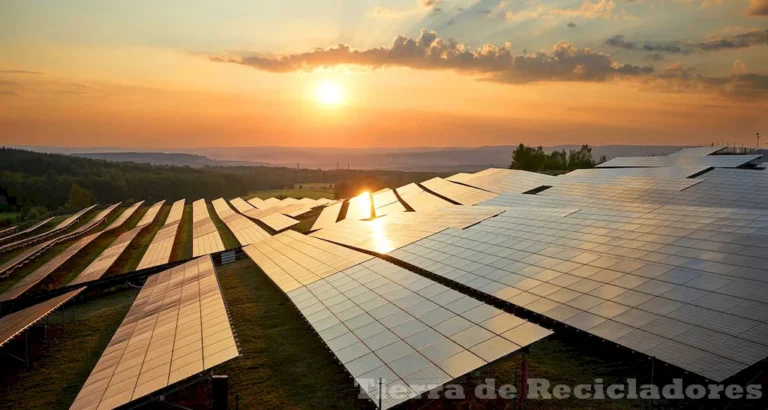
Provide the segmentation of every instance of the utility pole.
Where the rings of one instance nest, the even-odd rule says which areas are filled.
[[[759,132],[757,132],[756,134],[757,144],[757,148],[755,149],[759,150],[760,148],[760,140],[761,136]]]

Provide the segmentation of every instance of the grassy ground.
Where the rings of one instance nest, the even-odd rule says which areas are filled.
[[[18,212],[0,212],[0,222],[3,222],[9,220],[14,220],[21,214]]]
[[[127,288],[103,294],[99,297],[77,303],[75,311],[75,323],[65,323],[63,333],[58,325],[51,327],[50,344],[35,340],[30,342],[31,365],[27,368],[5,355],[0,356],[0,397],[2,397],[2,408],[13,409],[67,409],[71,404],[137,295],[138,290]],[[18,351],[21,338],[4,347]],[[52,321],[60,320],[60,316],[55,313],[49,316]],[[65,311],[66,318],[70,320],[72,312],[70,308]]]
[[[178,227],[173,249],[170,256],[170,261],[174,261],[192,258],[192,204],[187,204],[184,208],[182,218]]]
[[[291,189],[287,189],[269,190],[257,191],[250,193],[243,198],[249,199],[254,197],[258,197],[262,199],[266,199],[272,197],[287,197],[300,199],[305,197],[315,199],[325,198],[334,199],[334,195],[333,191],[324,191],[307,188],[306,187],[302,189],[295,188]]]
[[[225,249],[231,249],[235,248],[240,247],[240,244],[234,235],[231,231],[226,225],[218,216],[213,206],[210,202],[206,202],[209,214],[212,220],[220,235]]]
[[[171,206],[167,204],[161,208],[152,224],[144,228],[135,238],[105,274],[105,276],[134,271],[140,262],[144,254],[148,248],[157,232],[163,227],[169,213]]]

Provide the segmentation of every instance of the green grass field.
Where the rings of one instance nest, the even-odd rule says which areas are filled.
[[[19,212],[0,212],[0,222],[4,222],[10,220],[16,219],[20,214]]]
[[[176,236],[173,249],[170,256],[170,261],[174,261],[192,258],[192,204],[189,203],[185,205]]]
[[[210,216],[220,235],[225,249],[231,249],[235,248],[240,247],[240,243],[239,243],[234,235],[224,223],[218,216],[211,202],[206,202],[207,206]]]

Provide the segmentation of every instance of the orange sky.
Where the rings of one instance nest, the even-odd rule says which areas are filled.
[[[722,142],[753,144],[756,130],[768,134],[768,103],[763,94],[744,98],[713,90],[675,89],[659,84],[657,77],[619,77],[602,81],[541,81],[510,83],[484,81],[484,75],[455,69],[414,69],[396,64],[381,68],[337,65],[327,68],[276,73],[239,64],[216,63],[208,57],[214,52],[111,41],[58,41],[53,37],[0,36],[0,144],[16,145],[95,146],[162,148],[209,146],[313,146],[324,147],[467,146],[527,143],[541,145],[574,144],[603,144],[694,145]],[[341,105],[327,105],[317,100],[316,89],[322,83],[330,83],[344,95]],[[751,53],[767,50],[762,46],[750,49],[750,55],[728,54],[710,58],[714,61],[726,60],[729,71],[736,57],[751,64],[744,69],[759,75],[765,67],[755,66]],[[280,45],[287,54],[312,50],[302,46]],[[221,53],[232,53],[222,45]]]

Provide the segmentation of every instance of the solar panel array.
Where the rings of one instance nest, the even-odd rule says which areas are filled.
[[[3,302],[15,299],[28,291],[45,279],[52,273],[70,259],[81,250],[102,234],[109,230],[104,228],[104,230],[82,237],[63,251],[42,265],[7,289],[4,293],[0,294],[0,302]],[[114,204],[104,209],[85,225],[77,229],[85,231],[89,230],[94,226],[104,221],[107,217],[119,204]]]
[[[319,231],[312,233],[311,236],[360,249],[381,253],[385,253],[433,234],[449,227],[463,228],[493,216],[504,210],[486,207],[467,207],[450,205],[450,207],[420,212],[409,212],[392,214],[370,221],[345,220]]]
[[[761,155],[708,155],[704,156],[692,155],[678,155],[675,156],[635,157],[617,157],[597,166],[601,168],[620,167],[673,167],[697,165],[714,167],[719,168],[735,168],[748,165],[761,158]]]
[[[343,201],[339,201],[325,207],[318,216],[310,230],[314,231],[326,228],[334,225],[337,221],[343,205]]]
[[[13,234],[9,234],[17,228],[15,227],[0,229],[0,242],[9,242],[16,238],[24,236],[28,234],[37,230],[55,218],[51,217],[41,221],[26,229],[22,231]],[[6,231],[9,235],[5,235]]]
[[[49,299],[45,301],[18,311],[7,315],[0,318],[0,348],[4,345],[59,307],[67,302],[84,290],[84,288],[80,288]]]
[[[399,200],[393,190],[389,188],[385,188],[372,194],[376,216],[384,216],[392,213],[405,212],[406,209]]]
[[[286,229],[301,222],[288,216],[282,214],[278,212],[275,212],[268,215],[258,218],[258,220],[262,222],[274,230],[278,232]]]
[[[10,260],[0,266],[0,277],[7,276],[14,270],[46,251],[56,244],[78,236],[89,231],[99,224],[103,222],[106,217],[117,205],[113,205],[95,216],[88,222],[73,231],[45,241],[28,248]]]
[[[163,227],[155,235],[137,267],[137,270],[139,270],[161,265],[169,262],[175,239],[183,212],[185,201],[186,200],[182,199],[177,201],[173,204]]]
[[[474,205],[492,198],[496,196],[497,194],[463,185],[448,181],[438,177],[425,181],[420,184],[429,190],[462,205]]]
[[[239,355],[221,292],[210,257],[205,256],[149,277],[73,403],[70,409],[103,409],[114,408],[141,398],[177,382],[200,373]]]
[[[550,334],[548,330],[490,306],[387,262],[353,251],[294,233],[277,235],[269,240],[245,248],[246,252],[289,297],[310,324],[373,402],[379,403],[379,385],[385,386],[381,400],[383,409],[389,408],[496,360]],[[403,389],[398,392],[390,391],[395,385]]]
[[[622,211],[593,209],[546,214],[542,213],[508,212],[464,230],[448,230],[390,253],[393,256],[437,274],[601,337],[655,357],[719,382],[768,356],[768,236],[732,233],[732,220],[712,218],[721,210],[709,208],[689,209],[658,207]],[[735,226],[751,221],[762,227],[768,222],[764,215],[743,211]]]
[[[724,150],[728,147],[722,146],[713,146],[708,147],[705,146],[703,147],[685,148],[675,152],[668,155],[668,157],[698,157],[711,155]]]
[[[130,206],[104,230],[107,231],[118,228],[123,225],[128,219],[134,215],[134,214],[143,203],[145,201],[139,201]]]
[[[397,192],[401,199],[412,209],[419,212],[424,211],[428,211],[452,206],[453,204],[437,196],[425,191],[415,183],[411,183],[396,189]]]
[[[117,238],[69,284],[71,285],[100,279],[112,266],[141,231],[154,221],[164,201],[156,202],[146,213],[135,227],[123,233]],[[112,224],[111,229],[115,229],[122,225],[115,226]],[[122,217],[117,219],[123,219]]]
[[[195,257],[225,250],[219,233],[212,220],[208,211],[206,203],[204,199],[200,199],[193,203],[193,256]]]
[[[216,212],[219,217],[228,227],[240,244],[244,246],[264,239],[270,236],[266,231],[247,218],[232,210],[226,202],[221,197],[212,203]]]
[[[254,209],[254,206],[253,206],[241,198],[234,198],[229,201],[232,206],[234,206],[237,211],[243,213]]]
[[[448,177],[449,180],[496,193],[513,192],[522,193],[543,186],[553,186],[558,178],[542,174],[526,171],[503,169],[491,168],[472,174],[461,174],[459,178]]]
[[[0,252],[3,252],[29,245],[45,240],[45,239],[57,234],[73,225],[85,214],[97,206],[93,205],[77,212],[64,220],[50,230],[31,237],[26,238],[0,246]],[[62,237],[68,235],[65,234],[60,236]]]

